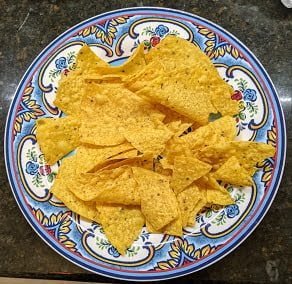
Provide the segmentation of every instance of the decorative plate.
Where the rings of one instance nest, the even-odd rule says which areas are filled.
[[[258,60],[239,40],[220,27],[209,21],[191,14],[175,10],[151,7],[126,9],[110,12],[91,18],[71,28],[56,39],[43,50],[28,69],[18,87],[8,114],[5,136],[5,154],[7,171],[11,187],[17,202],[26,219],[43,240],[57,252],[74,263],[93,272],[119,279],[145,281],[173,278],[203,269],[225,256],[233,250],[254,230],[266,213],[274,198],[280,182],[284,165],[286,143],[284,118],[276,91],[268,75]],[[240,188],[228,187],[236,203],[224,208],[211,208],[197,217],[195,226],[185,229],[183,238],[166,235],[150,234],[144,228],[140,236],[128,250],[125,256],[121,256],[105,237],[99,224],[87,221],[69,210],[49,192],[58,171],[58,164],[51,167],[45,163],[43,155],[40,151],[35,136],[35,121],[40,117],[58,117],[62,114],[53,104],[58,81],[62,73],[68,73],[73,69],[77,52],[85,41],[103,59],[116,65],[124,61],[132,52],[134,47],[143,41],[146,49],[150,49],[156,45],[168,34],[173,34],[189,40],[201,48],[210,58],[216,66],[222,77],[234,87],[233,99],[240,101],[240,112],[236,119],[238,140],[254,140],[268,143],[277,148],[275,159],[268,159],[260,165],[260,169],[254,177],[253,187]]]

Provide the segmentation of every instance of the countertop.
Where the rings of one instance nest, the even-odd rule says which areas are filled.
[[[279,191],[267,215],[251,236],[238,248],[219,262],[199,272],[183,277],[183,279],[198,283],[206,281],[253,282],[267,282],[292,283],[292,277],[291,204],[292,192],[292,76],[291,60],[292,56],[292,9],[286,9],[279,0],[231,0],[155,1],[138,0],[134,1],[56,1],[0,0],[0,117],[0,144],[2,145],[7,112],[18,83],[27,68],[40,51],[57,36],[68,28],[92,16],[111,10],[125,7],[146,6],[158,6],[179,9],[204,17],[220,25],[235,35],[250,48],[263,64],[275,84],[284,110],[287,127],[287,157],[285,171]],[[0,161],[0,276],[42,278],[70,280],[81,280],[105,282],[118,282],[118,281],[92,274],[72,264],[52,250],[38,237],[23,217],[15,201],[9,186],[5,170],[3,153],[1,151]]]

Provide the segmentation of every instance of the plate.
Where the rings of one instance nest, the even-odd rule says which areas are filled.
[[[194,15],[176,10],[149,7],[125,9],[110,12],[94,17],[75,26],[61,35],[45,48],[34,61],[23,77],[14,96],[8,115],[5,134],[5,151],[6,167],[11,187],[16,200],[23,214],[34,229],[46,243],[63,256],[77,265],[96,273],[115,278],[140,281],[161,280],[180,276],[203,269],[225,256],[233,250],[254,230],[266,213],[274,198],[280,182],[284,165],[286,144],[285,125],[283,114],[275,88],[263,67],[251,52],[235,37],[214,23]],[[69,210],[49,192],[57,173],[59,164],[55,164],[51,167],[45,163],[43,155],[40,151],[35,136],[35,121],[40,117],[59,117],[62,113],[52,104],[61,74],[70,72],[74,67],[77,52],[85,42],[101,57],[114,65],[118,65],[131,55],[136,45],[144,41],[145,49],[150,49],[157,45],[167,34],[173,34],[189,40],[201,48],[211,59],[224,79],[234,87],[233,99],[240,101],[240,111],[237,117],[237,140],[253,140],[268,143],[276,147],[275,159],[268,159],[259,165],[260,169],[254,177],[254,186],[242,188],[228,187],[235,200],[235,204],[222,208],[212,208],[197,216],[195,226],[185,229],[183,238],[166,235],[150,234],[144,228],[139,237],[125,255],[121,256],[105,237],[99,224],[84,219]]]

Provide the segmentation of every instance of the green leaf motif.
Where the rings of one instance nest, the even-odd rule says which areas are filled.
[[[226,222],[226,216],[225,211],[223,211],[214,219],[216,220],[212,221],[212,224],[216,224],[217,226],[224,225]]]
[[[140,249],[140,247],[131,247],[127,249],[126,254],[127,256],[132,257],[138,254],[138,253]]]

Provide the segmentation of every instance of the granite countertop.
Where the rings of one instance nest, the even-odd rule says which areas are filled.
[[[19,81],[31,62],[45,46],[66,29],[89,17],[111,10],[125,7],[144,6],[159,6],[180,9],[206,18],[222,26],[235,35],[250,48],[263,64],[270,75],[278,91],[285,114],[288,140],[286,168],[279,191],[267,215],[252,235],[236,250],[219,262],[201,271],[184,277],[186,279],[198,282],[206,280],[215,281],[235,281],[292,283],[291,237],[292,159],[292,70],[291,66],[292,50],[291,42],[292,34],[292,9],[286,9],[279,0],[231,0],[155,1],[140,0],[132,1],[58,1],[0,0],[0,68],[0,141],[3,146],[4,127],[8,108]],[[72,264],[52,250],[38,237],[23,217],[15,201],[9,186],[4,165],[4,157],[1,151],[0,159],[0,276],[43,278],[108,282],[118,282],[111,279],[92,274]]]

